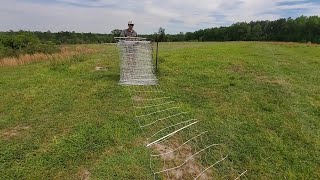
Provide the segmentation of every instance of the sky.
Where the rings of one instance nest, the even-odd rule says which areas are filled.
[[[214,27],[227,26],[237,22],[247,22],[259,20],[273,20],[290,17],[295,18],[302,15],[310,16],[313,15],[320,15],[320,0],[0,0],[0,31],[19,30],[42,31],[46,31],[50,30],[51,32],[68,31],[102,33],[109,33],[114,29],[125,29],[129,20],[133,21],[135,25],[134,29],[140,34],[151,34],[158,31],[159,27],[165,28],[166,32],[172,34],[183,32],[192,32],[201,29]]]

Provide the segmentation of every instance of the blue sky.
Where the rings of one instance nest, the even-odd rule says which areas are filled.
[[[156,32],[160,26],[166,29],[166,33],[172,33],[187,32],[205,28],[221,26],[227,26],[237,22],[257,20],[273,20],[284,17],[290,17],[294,18],[303,15],[320,15],[320,0],[1,0],[0,13],[0,31],[17,30],[32,30],[45,31],[49,30],[54,32],[63,31],[108,33],[114,29],[125,29],[129,20],[135,21],[135,30],[141,34]]]

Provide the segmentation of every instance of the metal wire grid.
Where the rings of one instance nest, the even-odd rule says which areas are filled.
[[[159,178],[170,179],[237,179],[245,176],[246,171],[239,172],[231,168],[230,163],[226,161],[229,155],[222,153],[225,152],[223,144],[215,143],[211,142],[215,140],[209,138],[208,133],[200,130],[198,124],[203,123],[194,118],[187,112],[178,106],[176,102],[166,95],[166,93],[157,85],[153,86],[130,86],[129,88],[131,93],[133,105],[135,112],[135,119],[147,139],[146,146],[151,149],[150,160],[150,167],[156,180]]]
[[[227,161],[228,155],[224,154],[225,150],[223,144],[212,143],[213,140],[209,138],[208,132],[199,130],[198,125],[200,121],[194,118],[187,112],[178,106],[176,102],[169,97],[157,84],[157,80],[154,71],[152,60],[152,47],[150,42],[140,38],[115,38],[120,41],[117,43],[120,54],[120,80],[119,84],[126,85],[141,85],[139,86],[129,86],[132,98],[133,105],[135,112],[135,119],[138,123],[147,141],[145,145],[151,149],[150,160],[150,168],[152,171],[155,179],[161,178],[168,179],[238,179],[245,176],[246,170],[241,173],[231,168]]]
[[[144,41],[130,40],[132,41],[124,40],[120,40],[117,44],[119,50],[120,56],[120,80],[119,84],[124,85],[154,85],[158,82],[156,77],[154,68],[152,60],[152,45],[150,41]]]

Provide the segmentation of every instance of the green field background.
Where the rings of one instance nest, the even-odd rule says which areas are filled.
[[[208,131],[213,143],[220,143],[224,144],[228,158],[229,169],[248,169],[245,178],[250,179],[320,179],[320,46],[294,43],[250,42],[235,42],[213,43],[160,43],[158,76],[160,85],[180,106],[189,111],[202,122],[201,128]],[[103,48],[103,52],[70,58],[60,61],[39,62],[13,67],[0,67],[0,179],[81,179],[89,174],[92,179],[153,179],[152,173],[149,168],[149,150],[143,146],[142,134],[133,118],[133,108],[128,89],[118,85],[119,77],[119,58],[116,46],[108,43],[108,45],[91,45],[92,48]],[[16,136],[8,137],[9,132],[16,132]],[[101,66],[104,70],[96,71],[95,66]]]

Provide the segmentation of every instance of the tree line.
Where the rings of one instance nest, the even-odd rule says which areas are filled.
[[[41,40],[37,37],[35,33],[31,32],[24,32],[22,31],[17,33],[13,32],[5,33],[0,33],[0,59],[6,57],[17,57],[22,54],[29,54],[40,53],[51,54],[57,52],[61,51],[60,50],[55,44],[49,41],[45,42],[41,42]]]
[[[273,41],[296,42],[305,42],[320,43],[320,16],[301,16],[295,19],[289,18],[283,18],[273,21],[261,21],[241,22],[233,24],[230,26],[224,26],[199,30],[194,32],[181,33],[177,34],[166,34],[165,29],[160,27],[157,33],[145,35],[139,35],[151,40],[156,40],[166,42],[189,41]],[[121,30],[116,29],[107,34],[89,33],[63,32],[58,32],[54,33],[49,31],[45,32],[38,32],[20,31],[16,32],[12,31],[6,32],[0,32],[0,57],[12,56],[16,56],[27,53],[30,54],[37,52],[50,53],[58,51],[58,48],[54,45],[67,44],[87,44],[110,43],[115,42],[114,38],[120,35]]]
[[[320,43],[320,16],[301,16],[295,19],[289,18],[283,18],[273,21],[256,21],[235,23],[228,27],[220,27],[204,29],[199,30],[194,32],[182,33],[174,35],[166,35],[165,41],[273,41],[296,42],[305,42]]]
[[[55,32],[49,32],[51,31],[43,32],[37,31],[33,32],[27,31],[21,31],[23,30],[16,32],[12,31],[6,32],[0,32],[0,35],[13,36],[15,36],[28,33],[32,34],[38,38],[42,43],[47,43],[49,42],[57,45],[64,44],[93,44],[104,43],[113,42],[113,38],[114,39],[112,34],[108,34],[88,33],[78,33],[73,31],[71,32],[67,31]]]
[[[17,32],[12,31],[6,32],[0,32],[0,59],[6,57],[17,57],[23,54],[28,54],[41,53],[50,54],[61,51],[57,45],[66,44],[92,44],[107,43],[114,42],[113,34],[105,34],[87,33],[65,32],[61,32],[53,33],[49,31],[45,32],[41,32],[35,31],[37,32],[23,31],[22,30]]]

